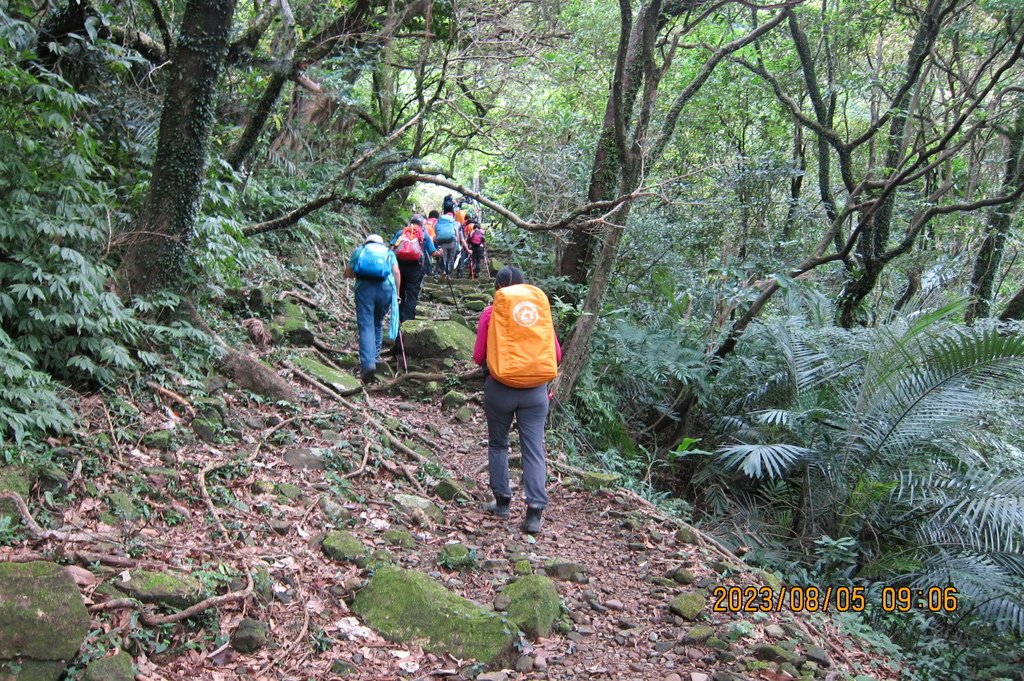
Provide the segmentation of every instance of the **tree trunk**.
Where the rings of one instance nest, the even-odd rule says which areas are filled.
[[[1000,265],[1013,214],[1020,201],[1019,197],[1013,201],[993,207],[988,216],[986,233],[975,261],[970,289],[973,299],[965,314],[965,321],[969,324],[975,320],[989,315],[994,294],[995,282]],[[1024,159],[1020,156],[1024,145],[1024,109],[1021,109],[1010,135],[1009,155],[1006,162],[1002,194],[1010,194],[1016,191],[1024,180]]]
[[[214,118],[214,101],[218,76],[226,54],[236,0],[187,0],[163,105],[156,157],[148,196],[138,223],[138,230],[122,265],[122,279],[128,287],[124,295],[144,295],[161,288],[179,289],[200,202],[208,141]]]

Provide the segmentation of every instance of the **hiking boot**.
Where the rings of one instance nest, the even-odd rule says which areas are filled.
[[[508,518],[510,513],[509,507],[511,499],[508,497],[502,497],[496,496],[493,503],[485,507],[485,512],[503,518]]]
[[[367,369],[362,371],[360,375],[361,381],[365,384],[370,384],[376,382],[376,373],[375,369]]]
[[[533,534],[537,534],[541,528],[541,521],[543,509],[536,507],[527,507],[527,514],[520,527],[524,533]]]

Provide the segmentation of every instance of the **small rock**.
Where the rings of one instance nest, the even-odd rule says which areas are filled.
[[[714,631],[710,626],[698,625],[693,627],[684,635],[682,640],[686,643],[702,643],[710,638],[714,635]]]
[[[286,535],[292,530],[292,522],[285,519],[271,519],[267,522],[272,531],[280,535]]]
[[[284,462],[296,468],[312,470],[326,470],[327,465],[322,450],[316,448],[296,447],[287,449],[283,456]]]
[[[805,655],[808,660],[813,662],[822,667],[827,668],[831,667],[832,663],[825,651],[821,647],[815,646],[810,646],[805,650]]]
[[[444,524],[444,514],[441,509],[428,499],[414,495],[400,494],[394,496],[394,502],[414,520],[424,515],[432,521],[439,524]]]
[[[683,527],[685,528],[680,528],[676,531],[675,535],[677,542],[684,544],[699,544],[699,535],[695,530]]]
[[[770,624],[764,627],[764,632],[767,637],[774,639],[782,639],[786,637],[786,633],[782,627],[776,624]]]
[[[248,618],[244,618],[239,624],[235,631],[232,635],[231,642],[232,647],[239,652],[247,654],[255,652],[266,646],[267,642],[267,625],[260,621]]]
[[[621,476],[613,473],[612,474],[593,471],[587,471],[582,474],[581,478],[581,482],[584,488],[588,491],[596,491],[602,489],[612,488],[617,486]]]
[[[695,621],[707,603],[705,597],[700,594],[691,592],[677,596],[672,602],[670,606],[671,611],[690,621]]]
[[[711,677],[707,674],[699,672],[690,672],[690,681],[710,681]]]
[[[86,666],[82,679],[86,681],[134,681],[135,675],[131,656],[122,650],[114,655],[94,660]]]
[[[319,502],[319,506],[325,517],[332,525],[342,525],[348,522],[351,518],[351,513],[341,505],[327,497],[322,497]]]
[[[534,668],[538,671],[543,671],[547,669],[548,663],[546,657],[540,654],[539,654],[533,659]]]
[[[448,411],[459,408],[467,402],[467,398],[465,394],[454,390],[451,390],[444,395],[441,400],[442,407]]]
[[[563,559],[556,558],[547,562],[544,566],[544,570],[548,576],[563,580],[570,580],[577,581],[574,577],[578,574],[585,574],[587,568],[574,562]]]
[[[620,600],[614,599],[610,599],[605,601],[604,605],[611,610],[620,611],[624,609],[624,604]]]
[[[517,660],[515,667],[516,671],[523,673],[527,673],[532,671],[534,667],[534,661],[531,657],[524,655]]]
[[[482,674],[476,677],[477,681],[508,681],[509,677],[507,673],[503,671],[499,671],[497,672],[490,672]]]
[[[359,539],[352,533],[344,531],[334,531],[326,535],[321,546],[322,551],[331,559],[349,563],[357,563],[365,558],[367,551]]]
[[[680,567],[670,574],[670,578],[677,583],[685,585],[692,584],[696,579],[696,575],[691,569]]]

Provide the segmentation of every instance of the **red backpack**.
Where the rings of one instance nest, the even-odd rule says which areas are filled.
[[[423,234],[421,228],[413,224],[411,224],[404,228],[395,243],[395,253],[398,260],[405,262],[416,262],[420,261],[423,255]]]

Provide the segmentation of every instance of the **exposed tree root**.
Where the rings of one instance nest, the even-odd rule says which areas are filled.
[[[97,543],[106,541],[113,542],[118,541],[111,537],[80,532],[75,532],[64,530],[48,530],[43,528],[36,522],[23,498],[16,492],[2,492],[0,496],[0,501],[6,500],[12,502],[33,538],[38,539],[48,539],[72,543]]]
[[[147,381],[146,385],[155,392],[164,397],[184,407],[190,415],[194,413],[194,409],[189,401],[180,395],[152,381]]]

